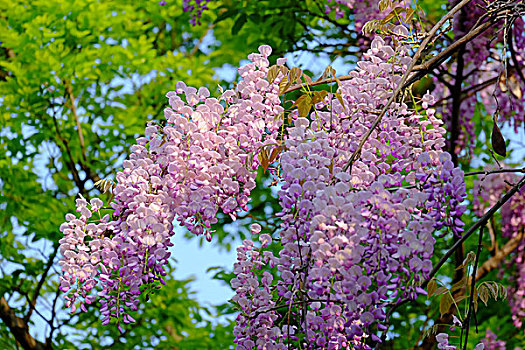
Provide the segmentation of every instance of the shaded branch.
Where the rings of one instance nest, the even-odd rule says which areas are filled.
[[[205,38],[210,32],[211,31],[213,30],[214,26],[213,24],[210,24],[207,29],[199,39],[196,45],[193,47],[188,56],[192,57],[193,56],[196,54]],[[159,32],[160,34],[160,31]]]
[[[69,146],[69,143],[61,134],[55,115],[53,115],[53,120],[57,137],[61,142],[69,159],[64,156],[64,160],[68,168],[71,172],[75,185],[79,188],[79,192],[83,194],[87,194],[84,187],[84,182],[81,180],[75,165],[71,150]]]
[[[465,241],[476,231],[483,226],[485,226],[490,218],[517,192],[525,185],[525,176],[523,176],[517,184],[508,192],[495,204],[484,214],[482,218],[473,225],[445,254],[436,265],[430,273],[428,278],[422,285],[423,289],[427,285],[430,280],[435,276],[437,272],[441,267],[461,244]]]
[[[416,72],[405,82],[404,87],[407,87],[418,80],[424,76],[433,69],[437,67],[447,59],[457,50],[462,46],[482,33],[487,29],[494,24],[492,21],[488,21],[475,28],[442,51],[431,59],[420,65],[414,66],[412,70]]]
[[[413,83],[407,81],[417,61],[418,61],[427,45],[444,23],[453,17],[455,13],[459,11],[465,5],[471,1],[469,0],[463,0],[458,4],[442,18],[440,20],[430,31],[425,38],[414,55],[401,80],[397,87],[383,108],[380,115],[375,120],[367,132],[364,136],[346,164],[343,168],[343,172],[345,172],[350,168],[351,173],[351,167],[357,158],[367,140],[380,122],[381,122],[382,118],[386,113],[389,107],[397,97],[401,90],[411,85]]]
[[[475,316],[474,303],[475,283],[471,283],[471,290],[470,295],[469,306],[466,317],[463,324],[465,328],[465,339],[464,343],[463,350],[466,350],[468,340],[470,323],[470,319],[474,313]],[[477,276],[477,270],[482,247],[482,241],[484,226],[481,226],[480,229],[476,254],[475,261],[473,269],[472,276]]]
[[[487,275],[491,271],[499,267],[504,259],[511,253],[516,249],[525,236],[525,232],[520,232],[520,233],[508,241],[502,248],[498,249],[495,255],[483,263],[479,268],[476,274],[476,281],[478,281]]]
[[[458,167],[458,155],[456,151],[456,144],[459,138],[459,134],[460,128],[459,123],[461,100],[461,96],[463,81],[463,71],[465,62],[463,57],[465,52],[465,44],[458,47],[459,52],[458,53],[456,63],[456,73],[454,77],[454,85],[451,94],[453,97],[452,104],[449,143],[449,152],[455,167]],[[462,15],[465,11],[460,11]],[[461,262],[457,263],[461,265]],[[462,272],[458,273],[462,275]]]
[[[464,174],[464,176],[481,175],[485,175],[500,173],[517,173],[515,172],[525,173],[525,167],[521,168],[511,169],[499,169],[487,171],[480,171],[468,172]]]

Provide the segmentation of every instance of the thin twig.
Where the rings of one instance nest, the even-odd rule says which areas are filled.
[[[207,29],[204,33],[199,39],[199,40],[195,46],[193,47],[188,56],[192,57],[193,56],[196,54],[205,38],[210,32],[214,28],[214,24],[210,24]]]
[[[497,81],[498,81],[499,77],[495,77],[491,78],[479,84],[474,85],[467,88],[462,91],[462,94],[461,101],[463,101],[470,97],[472,97],[476,92],[481,91],[486,88],[492,85]],[[452,93],[451,95],[444,97],[441,98],[434,103],[433,106],[438,106],[443,102],[453,97]]]
[[[483,263],[478,270],[476,274],[476,281],[478,281],[487,275],[491,271],[499,266],[504,259],[517,248],[525,236],[525,232],[520,232],[515,236],[508,241],[504,246],[497,250],[495,255]]]
[[[484,214],[482,218],[478,221],[462,236],[460,240],[449,249],[436,265],[430,273],[429,276],[422,286],[424,288],[441,267],[448,259],[459,246],[465,241],[476,231],[482,226],[486,225],[488,221],[494,214],[498,210],[517,192],[525,185],[525,176],[523,176],[517,184],[508,192],[495,204]]]
[[[81,146],[82,157],[85,162],[87,162],[86,157],[85,147],[84,140],[80,123],[75,103],[75,98],[73,94],[72,86],[70,82],[65,81],[65,87],[69,97],[71,106],[70,107],[74,117],[76,123],[78,135],[79,135],[80,146]]]
[[[509,169],[500,169],[488,171],[477,171],[464,173],[464,176],[483,175],[488,176],[486,175],[501,173],[525,173],[525,167],[521,168]],[[421,185],[421,184],[416,185],[416,184],[412,185],[403,186],[389,187],[385,189],[392,192],[399,190],[400,189],[410,189],[415,188]]]
[[[435,56],[429,60],[422,64],[414,67],[412,71],[417,71],[406,81],[405,86],[408,86],[418,80],[425,75],[431,70],[438,66],[453,54],[462,45],[473,39],[495,23],[488,21],[477,27],[462,37]]]
[[[509,169],[499,169],[488,171],[480,171],[468,172],[464,174],[464,176],[481,175],[485,175],[500,173],[515,173],[519,172],[521,173],[525,173],[525,167],[521,168]]]
[[[468,312],[463,324],[463,327],[465,327],[465,340],[463,350],[466,350],[468,340],[470,321],[470,319],[473,313],[474,305],[474,298],[475,288],[476,284],[474,280],[471,283],[471,290],[469,304]],[[484,226],[481,226],[479,235],[475,261],[472,275],[474,279],[476,275],[480,257],[482,246],[482,242],[483,232]],[[475,314],[475,309],[474,312]]]
[[[52,266],[55,258],[58,252],[58,245],[56,245],[53,251],[49,257],[47,264],[33,293],[31,300],[29,300],[29,309],[27,313],[24,317],[24,322],[28,322],[34,309],[35,309],[37,298],[38,298],[43,285]]]

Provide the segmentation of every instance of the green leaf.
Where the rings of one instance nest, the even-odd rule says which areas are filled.
[[[231,29],[231,34],[233,35],[237,35],[243,26],[246,22],[247,21],[247,17],[245,13],[241,13],[237,18],[234,24]]]

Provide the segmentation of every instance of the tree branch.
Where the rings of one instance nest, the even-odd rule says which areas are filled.
[[[525,176],[523,176],[517,184],[508,192],[484,214],[482,218],[473,225],[445,254],[439,261],[430,273],[427,279],[423,283],[420,287],[425,288],[429,282],[437,273],[442,266],[455,251],[465,241],[477,230],[483,226],[485,226],[490,218],[517,192],[523,187],[525,186]],[[400,306],[411,300],[407,298],[405,298],[395,304],[388,310],[385,321],[388,327],[389,319],[393,312]],[[381,338],[384,340],[388,332],[384,331]]]
[[[397,97],[400,91],[411,84],[407,81],[412,71],[427,45],[444,23],[453,17],[455,13],[459,11],[465,5],[471,1],[469,0],[463,0],[458,4],[442,18],[440,20],[430,31],[417,50],[412,59],[400,82],[381,112],[362,139],[357,148],[353,153],[347,163],[343,168],[343,172],[345,172],[350,168],[351,173],[351,167],[357,158],[367,140],[380,122],[390,106]]]
[[[16,340],[24,349],[33,350],[44,350],[48,348],[45,345],[32,337],[29,333],[29,327],[28,323],[21,318],[17,316],[12,308],[10,308],[5,298],[2,296],[0,299],[0,317],[9,329],[14,336]]]
[[[498,210],[517,192],[525,185],[525,176],[523,176],[517,184],[508,192],[495,204],[487,211],[485,215],[470,228],[445,254],[436,265],[433,269],[429,275],[427,279],[422,285],[423,289],[427,285],[430,280],[434,277],[437,272],[441,267],[461,244],[465,241],[476,231],[481,227],[485,225],[488,221],[494,214]]]
[[[463,175],[465,176],[480,175],[484,175],[486,176],[490,174],[503,173],[517,173],[515,172],[525,173],[525,167],[521,168],[509,169],[499,169],[487,171],[478,171],[468,172]]]
[[[58,252],[58,245],[55,245],[53,252],[50,256],[44,271],[40,277],[40,279],[34,291],[31,299],[29,303],[29,309],[27,313],[24,317],[24,322],[28,322],[35,308],[36,302],[49,271],[53,265],[54,260]]]
[[[475,315],[475,309],[473,313],[474,306],[475,283],[471,283],[471,289],[469,305],[466,318],[465,319],[463,325],[465,328],[465,340],[463,350],[466,350],[468,340],[470,323],[470,319],[473,314]],[[472,276],[477,276],[477,270],[482,247],[482,242],[483,232],[484,226],[481,225],[478,240],[478,244],[477,248],[476,255]]]
[[[485,277],[490,271],[499,267],[503,260],[511,253],[516,249],[525,236],[525,232],[520,232],[515,236],[508,241],[503,247],[498,250],[495,255],[483,263],[479,268],[476,274],[476,281],[478,281]]]
[[[488,21],[472,30],[467,34],[456,41],[431,59],[422,64],[416,66],[411,70],[416,71],[405,83],[405,87],[410,86],[410,85],[424,76],[430,71],[438,66],[453,54],[457,50],[463,45],[477,36],[494,24],[492,21]]]
[[[81,148],[82,156],[84,162],[87,162],[85,149],[84,140],[81,127],[79,120],[75,103],[75,98],[73,94],[72,86],[70,82],[64,81],[65,85],[66,91],[68,94],[70,101],[71,106],[70,107],[74,117],[76,124]]]

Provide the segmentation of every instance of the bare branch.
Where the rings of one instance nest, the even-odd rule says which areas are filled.
[[[409,65],[400,82],[390,98],[382,110],[380,115],[376,119],[362,139],[356,150],[353,153],[347,163],[343,168],[343,172],[347,171],[352,165],[361,151],[365,143],[382,119],[389,107],[397,97],[401,90],[413,83],[407,81],[408,78],[427,45],[444,23],[453,17],[455,13],[459,11],[465,5],[471,1],[469,0],[463,0],[450,11],[432,28],[423,41],[414,55]]]
[[[423,283],[420,287],[425,288],[430,280],[432,280],[444,263],[454,254],[455,250],[475,232],[483,226],[485,226],[490,218],[517,192],[523,187],[525,186],[525,176],[523,176],[517,184],[510,190],[495,204],[462,236],[445,254],[436,265],[430,273],[427,279]],[[410,301],[411,299],[405,298],[395,304],[388,310],[385,323],[388,324],[390,316],[400,306]],[[383,340],[386,336],[387,332],[385,330],[382,335]]]
[[[517,192],[525,185],[525,176],[523,176],[517,184],[508,192],[495,204],[487,211],[485,215],[470,228],[445,254],[436,265],[431,272],[426,280],[421,287],[425,287],[432,278],[458,247],[472,235],[476,231],[481,227],[485,225],[488,221],[494,214],[498,210]]]
[[[480,171],[468,172],[464,174],[464,176],[481,175],[485,175],[500,173],[525,173],[525,167],[521,168],[511,169],[499,169],[487,171]]]

